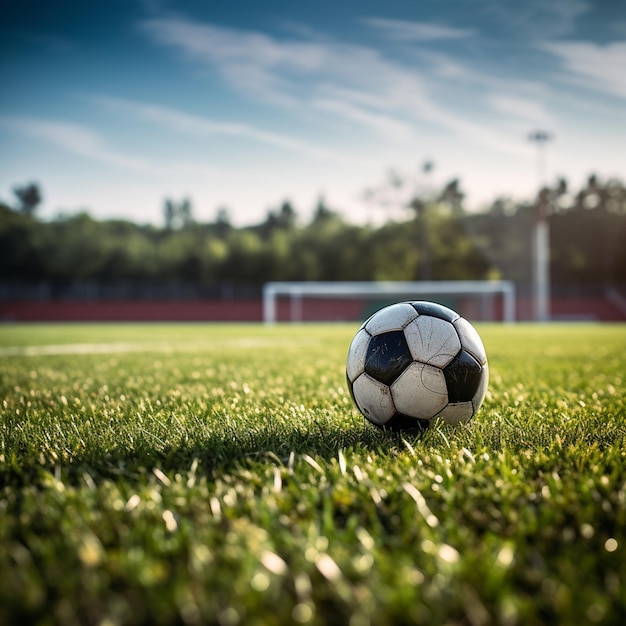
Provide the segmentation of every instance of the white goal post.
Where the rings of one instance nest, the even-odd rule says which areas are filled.
[[[263,288],[263,319],[266,324],[278,322],[278,311],[277,302],[279,297],[287,297],[289,301],[289,321],[298,322],[303,320],[302,307],[302,299],[306,297],[319,297],[329,299],[388,298],[411,299],[416,300],[425,295],[432,296],[489,296],[500,295],[502,299],[502,321],[508,323],[515,322],[516,299],[514,282],[504,280],[485,281],[414,281],[346,282],[274,282],[266,283]]]

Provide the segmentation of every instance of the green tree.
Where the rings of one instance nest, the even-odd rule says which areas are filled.
[[[23,214],[14,212],[6,205],[0,205],[0,276],[2,280],[11,282],[22,281],[38,281],[46,276],[46,261],[42,256],[38,243],[45,228],[38,222]]]
[[[183,198],[180,202],[176,202],[169,198],[164,201],[164,214],[165,228],[168,230],[184,228],[188,228],[194,223],[193,214],[193,208],[190,198]]]
[[[33,216],[42,200],[41,191],[36,183],[30,183],[23,186],[14,187],[13,191],[19,202],[18,211],[24,215],[29,217]]]
[[[553,282],[563,285],[602,285],[619,284],[626,281],[626,256],[624,252],[626,237],[626,189],[622,183],[614,178],[604,182],[593,174],[574,197],[573,201],[552,211],[550,216],[551,234],[551,271]]]
[[[231,231],[233,227],[231,222],[230,213],[227,207],[222,206],[218,208],[216,215],[215,221],[213,225],[213,229],[219,238],[223,238]]]
[[[272,210],[268,211],[265,221],[256,227],[257,232],[264,238],[268,238],[277,229],[290,231],[296,228],[297,222],[297,214],[293,206],[289,200],[284,200],[278,210]]]

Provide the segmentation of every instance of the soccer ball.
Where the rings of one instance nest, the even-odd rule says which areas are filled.
[[[488,381],[488,365],[485,349],[478,333],[470,323],[451,309],[435,303],[423,301],[413,301],[394,304],[381,309],[364,322],[354,337],[348,351],[346,370],[348,386],[356,406],[366,419],[381,428],[395,431],[426,429],[435,418],[454,424],[468,422],[480,407],[485,397]]]

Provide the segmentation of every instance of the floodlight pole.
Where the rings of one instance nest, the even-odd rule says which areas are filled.
[[[535,209],[535,217],[533,237],[533,283],[535,320],[543,322],[550,320],[550,251],[548,213],[549,205],[549,192],[545,186],[546,172],[546,143],[552,139],[552,135],[545,131],[538,130],[529,134],[528,139],[537,145],[537,172],[539,189]]]

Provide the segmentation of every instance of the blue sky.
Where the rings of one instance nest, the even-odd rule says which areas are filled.
[[[236,225],[255,223],[288,198],[306,220],[320,196],[351,220],[381,219],[390,214],[363,201],[363,191],[384,181],[391,168],[408,177],[414,186],[438,185],[458,176],[469,208],[478,208],[500,195],[529,200],[538,186],[536,147],[526,138],[531,130],[546,129],[554,136],[546,150],[545,178],[566,177],[575,188],[591,173],[626,179],[626,3],[616,0],[402,0],[299,3],[273,0],[219,2],[148,0],[71,1],[3,0],[0,11],[0,199],[13,203],[13,186],[38,181],[44,193],[43,218],[85,209],[98,218],[120,217],[161,224],[164,198],[191,198],[196,219],[211,220],[219,207],[227,207]],[[422,180],[421,167],[426,160],[436,165],[428,181]]]

